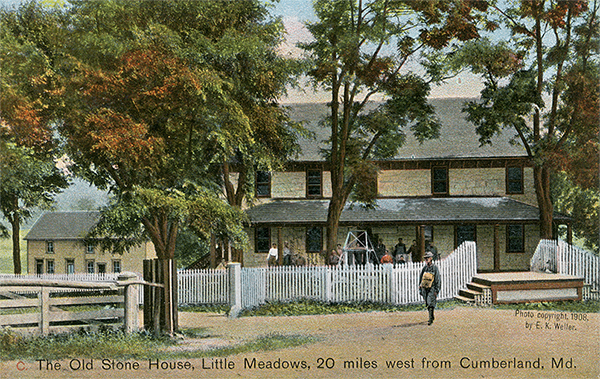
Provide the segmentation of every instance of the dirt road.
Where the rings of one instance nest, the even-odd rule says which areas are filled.
[[[220,358],[182,360],[177,362],[157,362],[139,361],[137,370],[131,366],[135,361],[129,361],[130,368],[103,370],[97,361],[91,371],[65,369],[56,371],[40,370],[36,362],[4,362],[0,364],[0,377],[5,378],[162,378],[452,378],[598,378],[600,374],[600,315],[563,312],[498,310],[467,307],[458,307],[453,309],[438,311],[433,325],[426,326],[426,312],[368,313],[318,316],[270,317],[252,317],[230,320],[221,315],[194,313],[180,313],[180,324],[183,328],[206,327],[213,338],[201,342],[215,346],[237,343],[271,333],[308,335],[318,338],[315,343],[282,350],[241,354]],[[61,367],[68,367],[71,360],[64,360]],[[187,344],[182,349],[195,347]]]

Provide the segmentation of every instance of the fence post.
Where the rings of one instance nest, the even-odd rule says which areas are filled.
[[[41,287],[39,295],[40,309],[40,314],[39,329],[42,336],[49,334],[50,312],[50,295],[48,287]]]
[[[138,289],[135,284],[127,284],[127,282],[135,281],[138,279],[137,275],[131,272],[124,272],[119,275],[117,281],[123,282],[124,288],[124,324],[126,333],[131,333],[138,330]]]
[[[241,279],[241,264],[236,262],[228,263],[229,295],[229,303],[230,307],[229,318],[237,318],[242,309]]]
[[[390,263],[387,263],[383,265],[387,277],[387,281],[389,297],[386,302],[389,303],[395,303],[396,295],[396,287],[393,272],[393,267],[394,265]]]

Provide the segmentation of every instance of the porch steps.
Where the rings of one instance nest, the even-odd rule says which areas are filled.
[[[486,289],[490,289],[490,286],[477,282],[477,278],[475,276],[472,282],[467,283],[467,288],[459,290],[459,294],[454,299],[467,303],[474,304],[477,295],[482,295],[485,288]]]

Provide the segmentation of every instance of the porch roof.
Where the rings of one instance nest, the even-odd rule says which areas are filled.
[[[358,204],[347,203],[341,215],[340,224],[373,223],[402,223],[406,224],[423,223],[433,224],[448,223],[534,223],[539,222],[539,208],[505,197],[450,197],[448,198],[412,198],[378,199],[374,208],[370,209]],[[254,206],[246,211],[250,219],[250,224],[303,224],[326,223],[329,204],[329,200],[275,200],[270,202]],[[568,221],[569,217],[559,214],[555,214],[555,221]]]

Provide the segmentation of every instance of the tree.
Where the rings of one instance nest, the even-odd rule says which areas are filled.
[[[267,14],[259,1],[217,3],[192,1],[168,2],[141,1],[137,2],[74,1],[68,11],[64,28],[69,34],[61,67],[63,88],[56,95],[64,102],[58,113],[61,122],[60,129],[76,173],[102,189],[108,188],[115,196],[114,200],[103,212],[103,216],[93,236],[104,246],[121,251],[144,238],[151,238],[160,260],[173,260],[178,232],[186,226],[205,239],[213,235],[242,247],[247,238],[242,227],[243,213],[221,199],[222,166],[231,156],[249,157],[256,145],[251,120],[260,120],[255,113],[268,108],[257,93],[254,98],[239,96],[239,78],[246,67],[231,67],[233,51],[249,51],[249,43],[259,46],[279,32],[263,22]],[[168,333],[177,328],[173,319],[166,322]],[[251,78],[260,83],[260,66]],[[236,63],[255,63],[259,61],[241,59]],[[256,107],[242,101],[257,101],[260,106]],[[279,115],[268,120],[281,120]]]
[[[53,203],[54,196],[69,185],[65,172],[58,168],[55,161],[58,152],[52,124],[53,118],[47,102],[47,94],[54,89],[52,39],[56,32],[54,24],[57,15],[51,10],[45,10],[34,3],[25,3],[16,11],[0,10],[0,63],[2,67],[2,74],[0,78],[0,147],[0,208],[3,215],[11,224],[14,274],[21,274],[20,233],[21,223],[31,217],[33,208],[50,209]]]
[[[467,44],[458,59],[468,65],[471,71],[484,77],[485,87],[481,94],[481,101],[471,102],[465,108],[469,118],[477,127],[481,144],[490,143],[490,138],[505,128],[512,129],[534,163],[534,183],[540,214],[540,237],[553,238],[553,207],[551,191],[551,176],[559,167],[556,161],[573,154],[590,159],[590,152],[596,151],[591,163],[592,170],[580,170],[586,166],[582,164],[575,177],[597,185],[597,169],[597,143],[591,141],[597,139],[598,122],[597,81],[590,80],[590,73],[597,70],[597,29],[597,1],[589,8],[589,1],[564,1],[529,0],[516,3],[498,2],[493,4],[494,12],[490,12],[490,20],[503,25],[513,36],[507,41],[496,43],[486,40]]]
[[[477,25],[478,19],[472,6],[485,11],[486,2],[452,1],[429,1],[425,2],[377,0],[369,1],[338,0],[334,1],[314,1],[314,7],[318,21],[307,25],[315,41],[301,45],[311,56],[312,69],[308,73],[316,85],[331,93],[330,113],[324,123],[331,131],[328,150],[324,152],[331,170],[332,197],[329,204],[327,224],[327,251],[335,249],[341,212],[353,192],[354,199],[372,206],[375,195],[373,183],[377,169],[371,160],[394,157],[406,137],[403,128],[409,127],[420,142],[438,136],[439,124],[432,107],[427,101],[431,83],[443,80],[446,74],[437,60],[441,55],[432,52],[445,48],[452,39],[467,40],[478,36]],[[423,63],[429,77],[419,76],[405,67],[407,62],[421,52],[429,56]],[[374,107],[367,104],[375,95],[383,96],[384,102]]]

